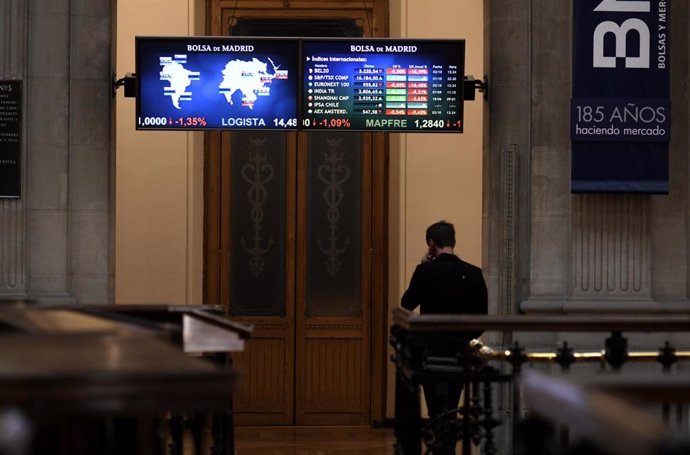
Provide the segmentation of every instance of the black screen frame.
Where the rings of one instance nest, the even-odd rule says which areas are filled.
[[[301,38],[300,51],[302,60],[300,64],[302,87],[301,85],[300,113],[301,117],[298,122],[300,126],[300,131],[306,132],[321,131],[332,131],[373,132],[417,133],[452,134],[462,134],[464,130],[464,89],[466,54],[466,39],[438,39],[384,38],[320,37],[310,38]],[[302,123],[304,118],[303,114],[304,110],[304,42],[320,42],[349,43],[362,45],[375,43],[379,42],[389,44],[412,45],[421,43],[439,45],[452,44],[461,46],[461,53],[460,57],[462,70],[458,76],[457,85],[458,107],[460,113],[461,125],[460,129],[401,129],[379,128],[359,128],[345,129],[324,127],[320,128],[304,127]]]
[[[135,36],[135,120],[135,130],[140,131],[283,131],[287,132],[298,131],[301,121],[300,103],[301,95],[301,37],[265,37],[241,36]],[[157,41],[197,44],[219,43],[244,45],[259,42],[263,43],[278,42],[282,43],[291,42],[295,44],[296,48],[294,65],[296,72],[294,87],[297,98],[295,107],[296,117],[296,126],[282,128],[269,126],[260,128],[244,127],[186,127],[182,126],[176,127],[157,128],[153,126],[139,127],[138,120],[141,115],[141,104],[142,100],[141,91],[141,55],[139,51],[139,44],[145,41]]]
[[[390,132],[407,133],[460,134],[464,132],[464,102],[464,89],[466,54],[466,39],[426,39],[392,38],[336,37],[322,37],[224,36],[191,36],[187,37],[173,36],[135,36],[135,130],[140,131],[280,131],[288,132],[293,131],[309,132],[316,131]],[[289,41],[295,44],[297,48],[297,53],[295,91],[297,95],[296,106],[296,126],[283,128],[273,127],[268,126],[259,128],[245,127],[187,127],[181,126],[172,127],[140,126],[137,119],[141,116],[141,66],[140,42],[156,40],[195,44],[218,42],[229,44],[246,44],[256,42],[282,42]],[[304,44],[309,42],[328,43],[351,43],[355,45],[364,45],[378,43],[407,46],[418,44],[447,45],[459,46],[461,50],[459,57],[460,66],[457,77],[457,93],[461,124],[460,129],[427,129],[413,128],[405,129],[383,128],[334,128],[324,127],[318,128],[304,127],[304,71],[305,67],[304,50]]]

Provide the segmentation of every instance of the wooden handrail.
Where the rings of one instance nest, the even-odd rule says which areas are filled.
[[[529,412],[533,412],[561,425],[565,425],[579,435],[603,449],[607,454],[616,455],[655,455],[666,433],[659,419],[645,413],[621,400],[604,393],[587,389],[565,381],[531,371],[525,371],[519,379],[524,395],[524,402]]]
[[[195,317],[215,326],[228,330],[236,332],[241,338],[250,338],[253,332],[253,324],[241,323],[232,321],[225,317],[209,313],[198,309],[190,312]]]
[[[417,332],[488,331],[511,332],[609,332],[616,331],[625,332],[690,331],[690,316],[606,316],[602,315],[582,316],[496,316],[451,314],[437,315],[420,315],[401,308],[396,308],[392,311],[394,324],[406,330]]]
[[[592,390],[600,391],[620,398],[637,402],[658,403],[690,403],[690,373],[683,371],[675,371],[670,374],[661,374],[657,372],[646,371],[648,372],[626,372],[622,374],[603,374],[595,375],[573,374],[568,376],[568,381],[577,386]]]
[[[250,338],[253,331],[253,325],[232,321],[226,317],[222,307],[217,305],[178,305],[156,304],[42,304],[32,305],[31,308],[49,310],[64,309],[120,321],[134,323],[145,327],[150,326],[154,328],[169,329],[176,330],[175,326],[170,323],[174,321],[177,325],[181,324],[182,316],[187,314],[223,329],[237,333],[242,338]],[[0,322],[2,322],[3,313],[0,313]]]

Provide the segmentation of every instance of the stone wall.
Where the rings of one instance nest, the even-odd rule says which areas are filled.
[[[9,296],[51,301],[106,303],[111,300],[112,153],[111,128],[112,95],[111,30],[112,4],[107,0],[0,0],[2,23],[0,38],[0,79],[23,80],[23,153],[22,198],[0,200],[0,261],[0,298]]]
[[[672,92],[672,140],[670,146],[670,194],[665,196],[637,195],[570,195],[570,154],[569,123],[571,90],[572,0],[495,0],[490,2],[487,24],[490,38],[486,49],[490,70],[490,145],[485,151],[485,230],[485,253],[494,312],[503,314],[526,313],[658,313],[690,310],[688,298],[688,115],[687,86],[688,64],[688,2],[672,2],[671,82]]]

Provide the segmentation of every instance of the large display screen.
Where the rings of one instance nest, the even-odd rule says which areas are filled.
[[[461,40],[372,40],[304,39],[302,45],[302,129],[309,130],[335,129],[346,130],[445,132],[463,132],[463,92],[465,41]]]
[[[194,37],[136,37],[136,128],[140,130],[262,129],[298,129],[299,43],[297,39]]]

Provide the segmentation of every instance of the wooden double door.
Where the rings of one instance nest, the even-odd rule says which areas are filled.
[[[233,358],[243,377],[234,403],[238,424],[352,425],[367,424],[371,421],[373,371],[372,366],[372,306],[374,295],[374,277],[382,265],[375,252],[373,233],[383,228],[380,203],[374,200],[373,182],[376,174],[371,135],[356,133],[318,133],[243,132],[221,135],[220,222],[221,237],[218,287],[220,300],[228,305],[230,314],[235,320],[252,323],[255,332],[244,351]]]
[[[254,334],[245,351],[234,356],[235,364],[242,375],[234,404],[237,424],[254,425],[362,425],[383,418],[385,405],[386,339],[386,243],[387,141],[382,133],[249,131],[239,132],[205,133],[205,301],[226,305],[233,319],[254,324]],[[263,1],[209,1],[209,35],[322,36],[387,36],[387,0],[363,2]]]

